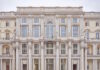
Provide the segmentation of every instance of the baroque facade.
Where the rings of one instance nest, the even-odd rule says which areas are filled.
[[[0,12],[0,70],[100,70],[100,12],[84,12],[82,8],[83,7],[17,7],[17,11],[16,12],[10,11],[12,12]]]

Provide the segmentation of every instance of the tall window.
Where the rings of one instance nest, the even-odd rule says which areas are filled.
[[[86,21],[85,26],[89,26],[89,22],[87,22]]]
[[[36,38],[40,36],[40,26],[36,25],[38,26],[33,26],[33,37],[37,37]]]
[[[100,39],[100,32],[96,32],[96,39]]]
[[[35,70],[39,70],[39,59],[34,59],[34,68]]]
[[[66,48],[65,44],[61,44],[61,54],[66,54]]]
[[[65,23],[65,18],[61,18],[61,23]]]
[[[53,59],[46,59],[46,70],[54,70],[54,63]]]
[[[79,35],[79,27],[77,26],[73,26],[72,29],[72,36],[74,37],[78,37]]]
[[[97,54],[99,54],[100,56],[100,46],[98,46],[97,49]]]
[[[99,26],[99,24],[100,23],[96,22],[96,26]]]
[[[37,18],[34,18],[34,23],[39,23],[39,18],[35,17]]]
[[[77,70],[77,64],[73,64],[73,70]]]
[[[53,43],[47,43],[46,48],[46,53],[49,54],[53,54]]]
[[[9,22],[6,22],[6,27],[10,26],[9,25]]]
[[[27,54],[27,45],[26,44],[22,44],[22,54]]]
[[[73,23],[77,23],[78,22],[78,18],[73,18]]]
[[[46,38],[51,38],[49,39],[53,38],[53,26],[52,22],[48,22],[48,24],[46,26]]]
[[[27,70],[27,64],[23,64],[23,70]]]
[[[66,59],[61,59],[61,70],[66,70]]]
[[[27,37],[28,33],[28,26],[21,26],[21,36],[23,37]]]
[[[6,50],[6,54],[7,54],[11,53],[9,51],[9,47],[7,47]]]
[[[39,54],[39,44],[34,44],[34,54]]]
[[[73,44],[73,54],[78,54],[78,45],[77,44]]]
[[[7,31],[6,36],[6,40],[9,40],[10,39],[10,35]]]
[[[87,29],[85,35],[87,40],[88,38],[89,40],[89,31]]]
[[[27,23],[27,19],[26,18],[22,18],[22,24],[26,24]]]
[[[66,26],[60,26],[60,36],[62,37],[66,37]]]

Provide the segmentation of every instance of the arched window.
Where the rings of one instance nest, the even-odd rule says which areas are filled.
[[[100,25],[98,24],[100,23],[96,22],[96,27]]]
[[[45,34],[46,32],[46,38],[53,38],[53,24],[50,20],[46,25],[45,32],[46,30]]]

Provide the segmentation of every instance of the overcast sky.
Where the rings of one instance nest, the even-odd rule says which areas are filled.
[[[86,11],[93,11],[100,12],[100,0],[0,0],[0,11],[16,11],[17,8],[15,7],[26,6],[24,7],[31,6],[35,7],[34,6],[36,7],[37,5],[38,7],[43,6],[63,6],[61,7],[65,6],[67,7],[68,6],[72,6],[72,7],[76,6],[74,7],[83,6],[83,10]]]

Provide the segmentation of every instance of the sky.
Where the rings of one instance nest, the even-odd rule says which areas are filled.
[[[18,9],[15,7],[26,7],[30,6],[35,7],[42,7],[40,6],[46,7],[44,6],[48,7],[52,7],[51,6],[53,7],[55,6],[64,7],[77,7],[82,6],[83,7],[83,11],[90,12],[100,12],[100,0],[0,0],[0,11],[15,11]]]

